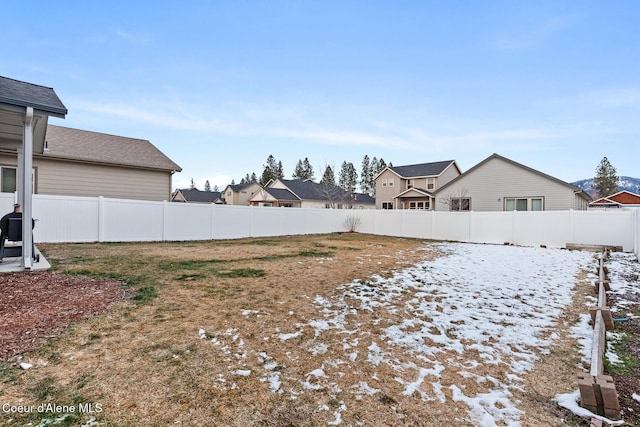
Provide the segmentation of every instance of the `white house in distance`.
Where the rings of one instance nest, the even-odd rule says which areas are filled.
[[[580,188],[499,155],[493,154],[456,178],[434,191],[436,200],[435,209],[439,211],[515,211],[586,210],[592,198]]]
[[[355,193],[350,194],[338,186],[329,186],[317,183],[310,180],[295,179],[291,180],[283,179],[277,179],[271,181],[251,198],[249,203],[254,206],[296,207],[309,208],[348,209],[373,209],[375,205],[374,199],[367,194]]]

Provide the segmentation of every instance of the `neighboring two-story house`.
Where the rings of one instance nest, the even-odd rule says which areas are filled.
[[[249,202],[252,197],[259,192],[263,188],[258,183],[254,182],[248,183],[227,185],[222,192],[222,197],[227,205],[239,205],[246,206],[250,204]]]
[[[443,161],[401,166],[391,166],[384,169],[375,177],[376,195],[375,199],[376,209],[417,209],[434,210],[434,191],[462,174],[454,160]]]

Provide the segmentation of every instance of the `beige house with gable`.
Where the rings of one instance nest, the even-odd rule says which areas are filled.
[[[496,154],[493,154],[463,174],[434,191],[437,202],[434,210],[443,211],[515,211],[586,210],[592,199],[584,190],[546,174]]]
[[[443,161],[401,166],[389,166],[384,169],[375,177],[376,195],[375,199],[376,209],[415,209],[434,210],[434,199],[433,192],[437,189],[459,176],[462,173],[454,160]]]
[[[172,187],[172,175],[182,169],[147,140],[112,135],[52,125],[48,124],[42,152],[33,152],[33,194],[39,194],[118,198],[161,201],[170,199]],[[5,192],[14,192],[16,188],[16,167],[17,161],[15,152],[0,150],[0,191]]]
[[[263,188],[256,182],[250,182],[248,183],[227,185],[221,193],[225,203],[229,205],[237,205],[248,206],[250,199]]]

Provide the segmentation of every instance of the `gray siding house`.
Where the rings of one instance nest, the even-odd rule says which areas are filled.
[[[43,151],[33,153],[33,193],[40,194],[120,198],[146,200],[169,200],[171,196],[172,182],[172,175],[182,169],[147,140],[112,135],[52,125],[47,125]],[[0,189],[4,192],[15,192],[15,179],[16,159],[15,152],[0,150]]]
[[[436,200],[435,209],[439,211],[524,211],[575,210],[586,210],[592,198],[581,189],[551,176],[496,154],[493,154],[460,176],[434,191]]]

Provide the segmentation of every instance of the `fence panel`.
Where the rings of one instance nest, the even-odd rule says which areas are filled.
[[[513,241],[513,216],[511,212],[473,212],[472,216],[471,233],[471,241],[477,243],[500,244]]]
[[[147,241],[172,240],[197,240],[322,233],[346,231],[345,220],[352,215],[362,220],[356,231],[364,233],[419,238],[494,243],[510,242],[521,245],[541,245],[563,247],[568,243],[591,244],[622,246],[625,251],[634,251],[640,258],[640,210],[513,212],[453,212],[382,210],[339,210],[206,205],[82,197],[33,195],[34,218],[38,219],[34,233],[35,242]],[[7,212],[11,211],[15,195],[8,193],[0,195],[0,206]]]
[[[163,241],[164,219],[163,202],[144,201],[119,199],[104,199],[104,204],[103,209],[104,217],[101,221],[102,231],[100,241]]]
[[[253,235],[251,230],[253,213],[257,208],[245,206],[231,206],[211,205],[212,217],[211,222],[213,229],[211,239],[231,239],[251,237]]]
[[[163,240],[175,241],[186,240],[206,240],[211,238],[212,232],[211,228],[212,206],[208,204],[195,205],[190,205],[183,203],[177,203],[163,202],[164,216],[164,223]]]
[[[402,220],[402,237],[430,239],[433,234],[432,226],[433,224],[433,211],[411,210],[404,210]]]
[[[635,220],[634,223],[635,227],[634,240],[634,251],[638,260],[640,260],[640,209],[634,209],[634,216]]]
[[[472,212],[441,212],[435,211],[431,213],[434,217],[433,231],[432,238],[436,240],[449,240],[465,242],[470,242],[470,229],[472,216]]]
[[[567,243],[572,243],[623,246],[624,251],[632,251],[634,247],[634,239],[632,231],[633,229],[633,212],[629,210],[616,209],[618,210],[594,211],[573,211],[574,241]],[[611,243],[613,239],[616,243]]]
[[[375,210],[375,217],[373,234],[395,236],[403,236],[403,227],[402,223],[404,214],[402,210]]]
[[[514,235],[512,242],[517,245],[528,246],[534,246],[543,245],[551,247],[563,247],[572,240],[571,220],[570,211],[523,212],[514,211],[510,212],[513,216]]]
[[[98,198],[40,195],[33,195],[33,217],[36,221],[34,232],[34,242],[94,242],[99,240],[99,202]]]

